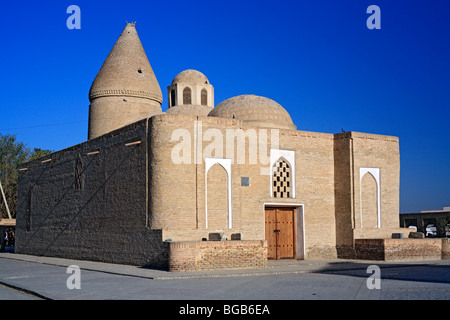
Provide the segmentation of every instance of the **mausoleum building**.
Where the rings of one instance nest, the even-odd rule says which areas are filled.
[[[89,124],[87,141],[25,164],[20,168],[18,197],[16,253],[161,267],[178,270],[265,266],[267,259],[357,258],[356,240],[371,238],[390,238],[393,233],[406,231],[399,228],[399,185],[400,171],[399,138],[391,136],[354,132],[344,132],[333,134],[301,131],[301,123],[294,123],[288,111],[293,110],[292,106],[282,106],[270,98],[249,94],[232,97],[215,105],[213,84],[203,73],[190,69],[180,72],[167,87],[167,111],[162,110],[162,91],[133,24],[127,24],[94,80],[89,93]]]

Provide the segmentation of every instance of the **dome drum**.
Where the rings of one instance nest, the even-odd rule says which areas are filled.
[[[168,101],[168,112],[171,108],[191,105],[209,107],[207,108],[190,108],[192,112],[195,109],[202,109],[202,115],[205,110],[212,109],[214,106],[214,89],[205,75],[199,71],[188,69],[178,74],[173,80],[171,85],[167,87]]]

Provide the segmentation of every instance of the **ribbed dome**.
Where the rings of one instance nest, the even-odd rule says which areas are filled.
[[[143,98],[152,100],[161,104],[163,99],[161,90],[138,35],[134,24],[128,23],[105,61],[92,84],[89,94],[89,100],[91,101],[96,98],[108,96],[125,96]]]
[[[254,95],[242,95],[230,98],[220,103],[207,115],[211,117],[232,118],[243,121],[251,125],[261,127],[296,130],[296,128],[288,112],[278,103],[268,98]]]
[[[202,105],[179,105],[181,106],[177,106],[171,107],[165,111],[166,114],[181,115],[186,115],[199,116],[206,117],[210,113],[213,108],[208,106]]]
[[[171,84],[179,83],[204,84],[209,84],[208,78],[202,73],[196,70],[190,69],[189,69],[179,73],[174,79]]]

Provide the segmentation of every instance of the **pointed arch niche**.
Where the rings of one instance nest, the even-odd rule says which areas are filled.
[[[227,183],[228,205],[228,229],[232,229],[233,224],[232,223],[232,218],[231,185],[231,159],[205,158],[205,228],[208,229],[208,172],[214,165],[218,164],[222,166],[225,170],[227,174]]]
[[[377,220],[375,228],[381,228],[381,210],[380,177],[380,168],[367,168],[361,167],[360,170],[360,224],[362,229],[363,227],[363,179],[366,174],[369,174],[374,179],[376,186],[376,218]]]

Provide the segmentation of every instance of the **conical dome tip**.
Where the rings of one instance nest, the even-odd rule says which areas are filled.
[[[106,96],[130,96],[153,100],[161,104],[163,99],[161,89],[147,57],[136,30],[135,29],[135,22],[128,23],[107,57],[94,80],[89,91],[89,99],[92,103],[93,99]]]

